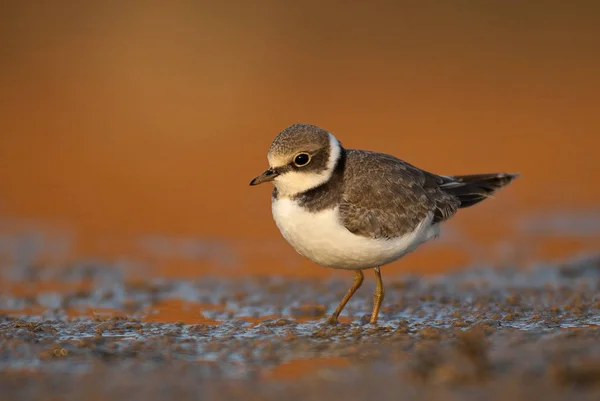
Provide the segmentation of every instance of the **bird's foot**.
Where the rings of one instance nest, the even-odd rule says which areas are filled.
[[[375,326],[377,326],[377,323],[378,319],[372,317],[374,316],[370,315],[364,314],[366,315],[362,315],[359,321],[362,326],[369,324]]]
[[[339,323],[338,320],[337,316],[333,315],[332,315],[326,320],[325,324],[327,325],[334,326],[338,324]]]

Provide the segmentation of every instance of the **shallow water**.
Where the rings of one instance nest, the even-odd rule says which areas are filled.
[[[248,392],[258,399],[318,399],[337,392],[348,399],[370,399],[373,393],[404,399],[430,399],[442,388],[462,399],[476,399],[489,391],[496,391],[493,399],[516,399],[534,390],[553,399],[568,399],[575,394],[592,397],[600,387],[600,256],[558,264],[523,269],[482,267],[439,276],[392,276],[385,278],[387,292],[378,326],[367,324],[373,283],[368,280],[347,306],[337,327],[324,325],[325,316],[333,310],[349,284],[348,279],[240,278],[205,277],[193,280],[131,278],[117,266],[78,263],[64,269],[31,271],[27,280],[3,280],[0,298],[2,350],[0,365],[2,387],[13,399],[43,394],[62,394],[73,400],[93,390],[99,398],[128,393],[128,399],[159,399],[163,396],[191,397],[201,390],[220,400]],[[61,283],[54,290],[48,283]],[[25,379],[31,385],[19,386]]]

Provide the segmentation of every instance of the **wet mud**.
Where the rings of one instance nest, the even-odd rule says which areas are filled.
[[[154,277],[132,277],[117,266],[85,263],[49,270],[31,268],[26,279],[3,276],[0,299],[0,386],[6,399],[124,399],[133,400],[176,399],[344,399],[348,400],[393,399],[454,399],[511,400],[542,396],[549,400],[596,399],[600,396],[600,257],[590,257],[560,264],[523,268],[477,268],[436,276],[384,276],[387,292],[378,326],[367,324],[372,301],[373,280],[368,280],[348,304],[337,326],[327,326],[324,319],[335,307],[352,279],[244,278],[206,277],[182,280]]]

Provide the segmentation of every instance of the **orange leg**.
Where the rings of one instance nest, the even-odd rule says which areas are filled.
[[[328,319],[327,322],[329,324],[334,325],[338,323],[338,317],[349,300],[353,296],[356,291],[362,284],[364,279],[364,275],[362,270],[355,270],[355,278],[353,284],[347,292],[334,312]]]
[[[385,292],[379,267],[374,268],[376,279],[376,289],[374,295],[374,304],[372,313],[370,321],[371,324],[376,324],[377,322],[379,311],[384,298]]]

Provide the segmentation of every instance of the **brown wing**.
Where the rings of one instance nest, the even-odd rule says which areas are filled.
[[[429,214],[433,213],[435,222],[447,219],[455,213],[460,203],[458,199],[446,193],[440,188],[448,179],[426,172],[392,156],[379,153],[353,150],[348,150],[344,178],[344,191],[339,209],[342,222],[348,230],[356,234],[371,238],[394,238],[413,231]]]

